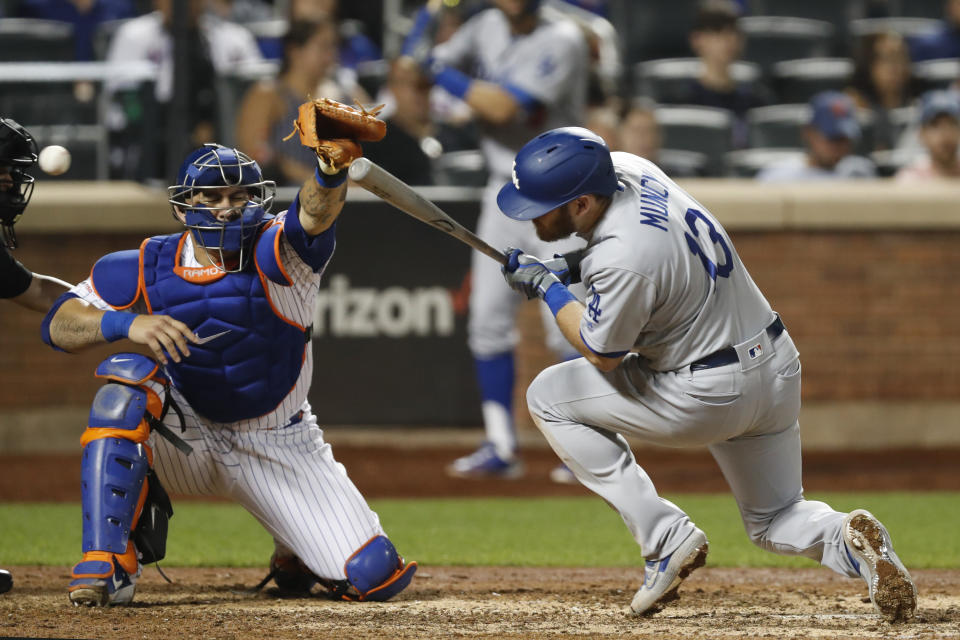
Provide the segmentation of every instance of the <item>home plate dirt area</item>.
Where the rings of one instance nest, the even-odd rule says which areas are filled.
[[[68,580],[68,568],[10,567],[15,579],[15,589],[0,597],[0,633],[8,637],[105,638],[239,638],[562,638],[684,638],[957,638],[960,633],[960,576],[956,571],[922,570],[914,573],[921,596],[917,617],[911,623],[887,624],[874,614],[862,583],[840,577],[825,569],[779,570],[701,569],[692,575],[681,590],[681,600],[651,617],[638,618],[628,615],[628,605],[640,576],[635,569],[460,567],[423,566],[413,584],[394,601],[386,603],[333,602],[322,597],[282,598],[271,587],[253,595],[247,591],[265,572],[257,569],[166,569],[174,584],[167,584],[153,568],[146,568],[133,605],[108,609],[76,609],[67,600],[64,586]]]
[[[5,566],[14,576],[14,589],[0,596],[0,637],[196,639],[287,638],[648,638],[684,640],[750,638],[960,638],[960,570],[914,570],[920,596],[918,616],[910,623],[888,624],[875,615],[862,581],[843,578],[826,569],[717,569],[707,565],[685,581],[679,602],[648,618],[628,616],[630,599],[642,580],[641,568],[546,568],[422,566],[411,586],[390,603],[338,603],[321,597],[283,598],[270,586],[257,594],[247,591],[266,574],[265,568],[165,568],[173,584],[167,584],[153,566],[145,568],[133,605],[111,609],[76,609],[65,596],[70,567]],[[367,497],[503,495],[588,495],[584,488],[554,486],[545,479],[556,460],[548,450],[527,452],[527,477],[521,481],[478,482],[446,481],[442,466],[470,447],[398,452],[394,449],[340,443],[334,451]],[[958,452],[890,451],[858,456],[838,453],[804,455],[806,490],[959,490]],[[55,456],[0,456],[0,499],[5,501],[78,500],[79,455]],[[657,456],[637,454],[661,491],[725,491],[725,485],[709,456],[658,452]]]

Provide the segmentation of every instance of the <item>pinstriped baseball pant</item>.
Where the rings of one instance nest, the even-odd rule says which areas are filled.
[[[334,459],[330,445],[326,443],[308,404],[304,403],[303,417],[298,423],[284,427],[257,430],[211,429],[201,423],[187,404],[181,403],[187,425],[186,433],[180,434],[178,418],[171,410],[164,422],[194,448],[188,457],[163,437],[152,433],[150,443],[154,450],[154,467],[167,491],[189,495],[225,497],[236,501],[255,517],[276,540],[292,551],[316,574],[325,578],[340,580],[345,578],[344,565],[349,556],[371,538],[384,533],[376,513],[372,511],[347,475],[344,467]]]

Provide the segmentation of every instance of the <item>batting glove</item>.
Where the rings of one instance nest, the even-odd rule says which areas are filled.
[[[564,285],[571,285],[571,270],[568,264],[566,256],[559,254],[555,254],[553,258],[541,260],[541,264],[551,271]]]
[[[563,284],[560,278],[549,268],[535,256],[523,253],[521,249],[508,248],[508,262],[501,269],[506,281],[511,288],[522,293],[529,299],[537,297],[543,298],[552,284]]]

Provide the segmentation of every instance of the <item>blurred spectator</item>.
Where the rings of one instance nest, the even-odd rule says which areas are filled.
[[[722,108],[731,111],[735,116],[732,145],[735,149],[747,146],[747,135],[746,112],[750,109],[768,104],[773,100],[770,94],[761,84],[737,82],[732,74],[732,65],[739,58],[744,46],[743,36],[738,27],[738,7],[729,0],[706,0],[699,6],[692,30],[689,36],[690,46],[703,65],[700,76],[690,84],[686,92],[681,95],[679,101],[683,103]]]
[[[136,178],[145,177],[134,172],[145,162],[153,168],[151,177],[162,177],[165,170],[166,120],[174,90],[173,38],[170,29],[173,11],[172,0],[153,0],[155,11],[128,21],[119,27],[111,40],[106,59],[114,65],[143,60],[158,65],[155,98],[160,105],[157,123],[142,123],[144,107],[135,96],[137,87],[115,82],[107,82],[106,89],[115,99],[108,117],[108,123],[114,134],[111,164],[113,177]],[[217,129],[217,98],[214,80],[217,74],[227,72],[241,64],[262,61],[261,54],[253,35],[243,27],[204,12],[204,0],[188,0],[187,67],[189,146],[197,146],[219,137]],[[154,140],[143,141],[142,131],[147,126],[154,132]]]
[[[874,116],[873,135],[873,150],[886,150],[896,146],[897,131],[891,122],[889,110],[910,105],[920,92],[920,83],[912,74],[908,47],[902,36],[893,32],[870,35],[864,38],[858,56],[852,84],[846,92],[859,108],[871,110]]]
[[[619,150],[620,136],[619,131],[622,124],[618,110],[613,106],[603,105],[588,107],[585,123],[585,127],[589,129],[601,137],[611,150]]]
[[[289,134],[296,119],[299,105],[311,97],[325,97],[348,103],[365,97],[357,85],[345,86],[338,73],[335,23],[328,18],[292,22],[284,39],[283,56],[279,76],[274,80],[261,81],[249,89],[243,99],[237,116],[235,133],[238,147],[248,153],[260,164],[265,173],[272,173],[280,184],[300,184],[311,175],[316,167],[314,154],[296,141],[284,143],[282,139]]]
[[[619,136],[619,144],[611,150],[623,151],[642,157],[657,164],[662,142],[662,135],[655,116],[655,103],[642,97],[631,102],[624,110],[621,116]]]
[[[23,17],[56,20],[72,24],[74,29],[75,59],[79,61],[89,61],[95,59],[94,44],[94,36],[99,25],[107,21],[132,17],[134,13],[133,0],[21,0],[19,7],[19,15]]]
[[[960,93],[950,90],[934,90],[923,95],[920,106],[920,114],[921,126],[919,136],[926,151],[925,155],[910,165],[901,169],[895,176],[896,181],[914,182],[942,178],[960,179],[960,157],[957,152],[960,148]]]
[[[875,177],[877,170],[870,160],[852,154],[853,145],[861,133],[853,102],[847,95],[833,91],[826,91],[818,94],[811,101],[811,118],[803,133],[806,149],[805,155],[796,159],[788,159],[763,169],[756,177],[760,181],[777,182]]]
[[[648,98],[640,97],[631,101],[621,110],[618,135],[618,146],[610,148],[614,151],[622,151],[642,157],[658,165],[672,176],[677,178],[694,177],[702,174],[702,169],[692,165],[688,162],[671,161],[663,156],[662,149],[663,138],[660,126],[656,118],[656,104]]]
[[[388,91],[392,94],[394,107],[391,115],[385,118],[387,125],[387,134],[381,142],[364,144],[364,155],[408,184],[421,185],[430,185],[435,183],[431,165],[432,159],[438,157],[443,150],[442,145],[435,136],[435,129],[430,114],[430,93],[432,84],[412,58],[402,57],[392,62],[387,84]]]
[[[274,11],[271,3],[261,0],[207,0],[207,5],[210,11],[226,20],[239,23],[268,20],[274,18]]]
[[[339,38],[339,63],[343,68],[356,69],[358,65],[364,62],[381,59],[382,54],[379,46],[365,34],[363,24],[357,20],[340,20],[338,11],[340,6],[338,0],[289,0],[289,16],[291,21],[327,19],[332,19],[337,26]]]
[[[960,58],[960,0],[945,0],[944,5],[944,12],[945,18],[936,30],[930,33],[911,38],[910,45],[913,61],[919,61],[943,58]]]

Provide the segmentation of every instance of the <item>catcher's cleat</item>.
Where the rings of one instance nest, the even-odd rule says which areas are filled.
[[[459,458],[446,467],[447,474],[453,477],[462,478],[483,478],[488,477],[514,479],[521,477],[524,471],[522,462],[515,458],[508,460],[502,458],[497,454],[494,444],[486,441],[479,449],[469,455]]]
[[[893,550],[892,541],[885,527],[868,511],[860,509],[849,513],[844,519],[842,525],[842,535],[849,553],[855,561],[860,574],[868,585],[870,598],[875,608],[885,620],[892,622],[909,620],[914,617],[917,606],[917,590],[907,570]]]
[[[72,573],[73,580],[69,583],[68,592],[70,601],[76,606],[88,606],[97,607],[126,604],[132,601],[135,592],[136,580],[140,573],[139,562],[135,574],[131,575],[120,563],[116,556],[107,552],[86,552],[82,561],[74,566]]]
[[[705,565],[708,548],[706,535],[698,528],[694,530],[672,554],[660,559],[646,561],[645,566],[644,582],[631,601],[631,611],[637,615],[648,615],[660,611],[664,605],[679,598],[678,589],[680,584],[696,569]]]
[[[280,555],[273,553],[270,562],[270,571],[275,583],[282,594],[294,596],[299,595],[303,596],[310,595],[312,588],[318,583],[319,579],[296,555]]]

